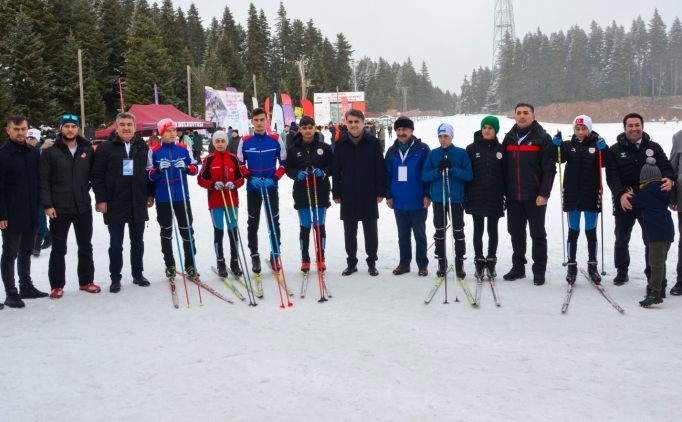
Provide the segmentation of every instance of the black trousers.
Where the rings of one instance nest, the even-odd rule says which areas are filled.
[[[646,266],[644,272],[648,280],[651,275],[651,268],[649,264],[649,247],[642,215],[637,216],[632,214],[615,215],[615,227],[614,264],[618,270],[627,272],[630,264],[629,245],[633,227],[637,221],[641,227],[642,239],[645,246],[645,258]]]
[[[119,281],[122,279],[123,257],[123,246],[126,222],[119,224],[112,224],[108,225],[110,236],[109,256],[110,262],[109,268],[111,281]],[[128,227],[130,242],[130,263],[133,277],[142,276],[143,272],[144,241],[145,221],[136,223],[127,223]]]
[[[78,263],[77,270],[79,285],[84,286],[93,282],[95,269],[94,267],[92,239],[93,233],[93,216],[92,211],[76,214],[57,213],[57,217],[50,220],[50,230],[53,240],[49,262],[48,273],[51,289],[64,288],[66,281],[65,257],[67,253],[67,243],[69,231],[73,224],[78,250]]]
[[[261,192],[255,191],[249,191],[247,194],[247,209],[248,217],[247,224],[248,246],[252,256],[258,254],[258,232],[260,220],[261,210],[264,206],[263,199]],[[269,209],[266,213],[266,224],[269,231],[271,245],[277,245],[277,249],[281,243],[281,235],[279,221],[279,198],[277,190],[268,190],[268,194],[273,218],[270,218]],[[275,243],[275,237],[272,230],[274,224],[277,241]],[[276,250],[271,251],[276,253]]]
[[[463,217],[464,213],[464,209],[462,204],[450,204],[450,210],[445,209],[446,213],[449,213],[451,220],[452,235],[455,242],[455,256],[462,259],[466,253],[466,248]],[[445,230],[447,226],[444,212],[443,203],[438,203],[434,202],[432,204],[434,215],[433,222],[435,230],[434,236],[435,244],[435,254],[440,258],[447,255],[445,238],[446,236]]]
[[[473,215],[473,223],[474,227],[473,236],[474,251],[476,256],[483,256],[483,235],[485,227],[485,223],[487,219],[488,248],[488,256],[496,256],[499,239],[498,230],[499,217],[487,217],[480,215]]]
[[[526,262],[527,239],[526,226],[529,226],[532,243],[532,256],[533,262],[532,271],[534,275],[544,275],[546,270],[547,262],[547,237],[545,227],[545,217],[547,206],[537,206],[534,200],[519,201],[509,200],[506,202],[508,214],[507,219],[508,227],[508,231],[511,237],[513,251],[512,260],[513,267],[519,269],[524,269]]]
[[[366,261],[369,267],[374,267],[378,258],[377,254],[378,250],[378,228],[377,219],[361,221],[363,228],[365,243],[365,251],[367,255]],[[358,262],[357,255],[357,239],[358,221],[350,220],[343,220],[344,228],[344,234],[345,248],[347,255],[347,264],[350,268],[356,266]]]
[[[172,210],[174,211],[178,227],[183,243],[183,248],[184,252],[182,258],[185,268],[192,266],[194,267],[194,255],[196,252],[196,242],[194,238],[194,232],[192,227],[193,219],[189,201],[186,202],[189,221],[187,220],[183,203],[182,201],[177,201],[172,203]],[[173,254],[173,247],[172,243],[174,229],[173,226],[171,206],[170,202],[157,203],[157,221],[160,226],[161,248],[163,254],[166,267],[171,267],[175,266],[175,260]],[[190,236],[191,234],[194,247],[194,252],[190,243]]]
[[[16,288],[15,279],[15,260],[17,265],[17,270],[19,277],[19,285],[32,283],[30,274],[31,264],[31,258],[36,230],[17,233],[13,233],[3,229],[2,234],[3,243],[2,248],[2,255],[0,258],[0,271],[6,292]]]

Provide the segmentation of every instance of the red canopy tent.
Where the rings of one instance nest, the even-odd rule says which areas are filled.
[[[127,111],[135,116],[136,120],[136,132],[146,135],[151,134],[152,130],[156,129],[158,122],[165,118],[169,118],[175,121],[179,130],[186,129],[207,129],[211,130],[215,129],[215,123],[192,117],[180,111],[172,105],[158,105],[154,104],[146,105],[139,105],[135,104]],[[95,140],[105,140],[115,128],[115,124],[106,129],[95,132]]]

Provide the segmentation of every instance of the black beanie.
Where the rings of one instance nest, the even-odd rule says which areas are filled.
[[[408,117],[400,116],[394,123],[394,129],[403,128],[408,128],[412,130],[414,130],[414,125],[413,121],[409,118]]]

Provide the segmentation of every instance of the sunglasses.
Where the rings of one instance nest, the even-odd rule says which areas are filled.
[[[62,121],[67,120],[73,120],[77,122],[79,121],[79,120],[78,116],[71,114],[66,114],[61,117],[61,119]]]

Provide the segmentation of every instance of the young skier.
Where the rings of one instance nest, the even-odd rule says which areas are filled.
[[[466,274],[463,268],[463,262],[466,251],[463,216],[465,183],[473,179],[472,165],[468,155],[464,149],[457,147],[452,144],[454,133],[453,126],[443,122],[438,129],[438,137],[441,146],[430,151],[422,172],[422,181],[430,183],[430,195],[432,202],[434,217],[436,252],[438,259],[438,277],[446,276],[447,268],[445,234],[446,228],[444,210],[444,203],[450,202],[450,209],[446,211],[450,213],[453,236],[455,243],[455,270],[458,278],[465,278]],[[449,186],[442,181],[447,169],[448,173]],[[442,195],[444,188],[446,197]],[[449,198],[447,197],[449,189]]]
[[[217,269],[220,277],[227,277],[228,273],[223,251],[223,240],[226,226],[230,247],[230,270],[239,278],[243,273],[239,265],[236,228],[239,202],[237,191],[244,183],[238,158],[227,150],[228,146],[227,134],[223,131],[216,131],[213,135],[213,144],[216,150],[204,159],[202,170],[197,179],[199,185],[209,191],[208,206],[210,211],[214,229],[214,247],[217,258]]]
[[[644,219],[644,228],[647,236],[649,251],[648,263],[651,268],[651,275],[648,282],[646,298],[638,303],[646,308],[662,303],[665,296],[666,282],[666,261],[669,248],[674,239],[675,228],[668,207],[671,192],[661,190],[662,180],[661,170],[656,166],[656,158],[648,157],[640,173],[640,183],[638,193],[629,199],[630,204],[642,211]],[[627,193],[634,194],[633,188],[629,188]]]
[[[498,243],[498,223],[500,218],[504,216],[505,190],[505,174],[506,170],[505,149],[496,137],[499,131],[499,119],[494,116],[487,116],[481,122],[481,130],[474,133],[474,142],[467,146],[466,150],[472,163],[473,173],[473,180],[466,184],[466,213],[472,215],[474,225],[473,240],[475,255],[475,277],[479,279],[484,276],[484,270],[487,269],[488,277],[493,278],[497,276],[495,267],[497,259],[496,255]],[[483,233],[487,219],[488,251],[487,258],[483,254]]]
[[[157,220],[160,226],[161,246],[166,268],[166,276],[173,279],[176,274],[176,266],[172,246],[173,224],[171,206],[174,213],[183,242],[185,273],[191,277],[198,277],[194,264],[194,256],[196,252],[196,244],[192,227],[193,219],[189,199],[189,192],[187,182],[187,175],[196,175],[198,171],[191,149],[187,144],[176,143],[177,129],[176,123],[170,119],[164,119],[158,122],[157,126],[162,142],[150,151],[150,162],[148,172],[150,181],[155,182],[156,192],[155,196],[156,200]],[[190,242],[190,235],[194,246],[193,251]],[[185,214],[185,205],[187,210]]]
[[[609,156],[607,143],[597,133],[592,130],[592,121],[590,117],[585,115],[579,115],[573,121],[574,134],[570,141],[563,141],[555,136],[552,142],[558,147],[557,162],[566,163],[563,184],[563,211],[567,213],[568,225],[568,237],[567,244],[568,264],[566,281],[572,284],[576,281],[577,273],[576,255],[578,238],[580,234],[580,219],[584,215],[585,225],[585,233],[588,243],[588,273],[591,279],[597,283],[602,282],[597,266],[597,225],[598,215],[602,210],[602,198],[600,197],[601,175],[600,165],[605,166],[605,159]]]
[[[315,122],[311,117],[305,116],[300,120],[299,129],[293,140],[293,144],[287,152],[286,173],[294,182],[292,194],[294,201],[294,207],[298,212],[300,224],[300,246],[302,258],[301,272],[307,273],[310,269],[311,260],[309,250],[311,227],[317,226],[319,213],[319,233],[312,232],[316,243],[319,235],[320,267],[318,271],[323,272],[326,268],[324,261],[324,247],[326,243],[325,217],[327,208],[331,206],[330,197],[331,184],[329,179],[333,170],[333,153],[330,146],[319,139],[319,135],[315,130]],[[315,199],[314,182],[316,185],[317,203]]]

